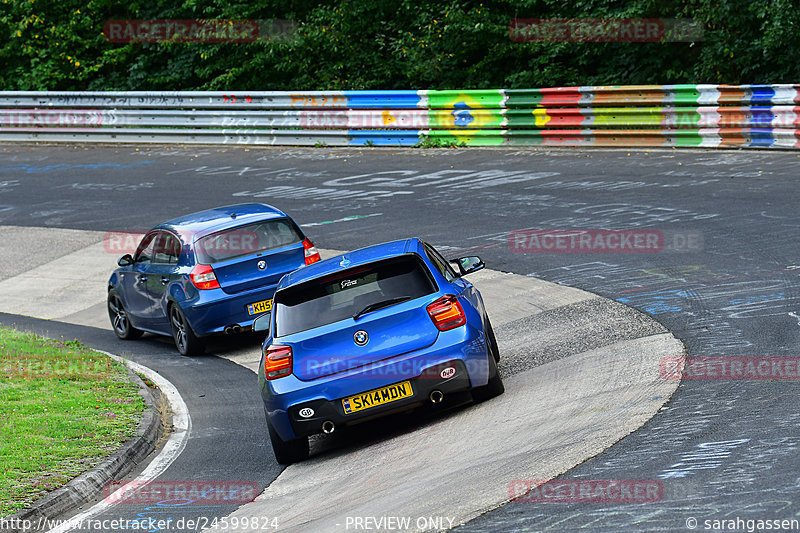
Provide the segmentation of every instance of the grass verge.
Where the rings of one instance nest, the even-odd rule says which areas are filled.
[[[467,146],[465,142],[454,139],[444,139],[438,136],[425,135],[421,135],[419,141],[413,145],[413,148],[461,148]]]
[[[77,341],[56,341],[0,327],[0,518],[22,509],[44,494],[62,486],[81,473],[95,466],[133,436],[145,406],[138,392],[138,387],[129,381],[127,368],[107,356],[90,350]]]

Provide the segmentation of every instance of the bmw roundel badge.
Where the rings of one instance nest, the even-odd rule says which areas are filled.
[[[258,269],[261,270],[265,270],[267,266],[267,265],[266,261],[262,260],[260,260],[257,264]]]
[[[360,330],[354,333],[354,341],[357,345],[362,346],[366,345],[369,341],[369,337],[367,332],[363,330]]]

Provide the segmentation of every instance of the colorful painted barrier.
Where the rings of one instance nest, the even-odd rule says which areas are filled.
[[[439,144],[477,146],[596,146],[800,148],[800,85],[728,85],[598,86],[501,90],[394,91],[216,92],[0,92],[0,141],[36,141],[317,145],[363,145],[406,146]]]

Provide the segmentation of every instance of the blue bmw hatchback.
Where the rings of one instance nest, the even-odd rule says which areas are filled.
[[[309,457],[308,437],[313,434],[330,433],[340,427],[425,405],[483,400],[500,394],[505,390],[495,363],[500,359],[496,340],[479,291],[462,277],[485,266],[478,257],[464,257],[455,261],[458,272],[430,245],[415,238],[369,247],[334,257],[286,275],[277,286],[272,311],[257,318],[252,325],[256,331],[268,331],[259,371],[259,380],[273,449],[278,462],[288,464]]]
[[[156,226],[144,236],[133,256],[127,254],[121,258],[108,283],[108,312],[114,332],[122,339],[138,338],[145,332],[172,336],[179,352],[184,355],[201,354],[205,346],[202,337],[217,333],[231,333],[250,328],[254,318],[271,309],[273,295],[280,279],[287,273],[318,261],[320,257],[312,242],[308,240],[297,225],[286,213],[265,204],[242,204],[212,209],[184,216]]]

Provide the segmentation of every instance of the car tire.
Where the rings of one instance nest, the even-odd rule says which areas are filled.
[[[271,423],[267,422],[270,439],[275,457],[278,463],[287,465],[306,460],[309,456],[309,444],[308,437],[301,437],[287,441],[282,440],[273,427]]]
[[[178,305],[174,304],[169,307],[168,313],[174,342],[177,349],[180,354],[186,356],[193,356],[202,354],[205,348],[203,341],[196,336]]]
[[[487,334],[487,345],[489,372],[489,377],[487,385],[474,388],[471,392],[474,402],[478,403],[485,401],[503,394],[505,390],[503,382],[497,368],[497,362],[499,359],[499,352],[491,327],[487,319],[488,328],[492,335]]]
[[[115,333],[120,339],[127,340],[131,340],[136,339],[142,336],[144,332],[132,326],[130,319],[118,294],[113,290],[108,292],[107,303],[107,308],[112,327]]]
[[[494,332],[491,324],[487,316],[486,320],[487,328],[487,337],[489,345],[489,348],[496,362],[500,362],[500,355],[498,346]]]

